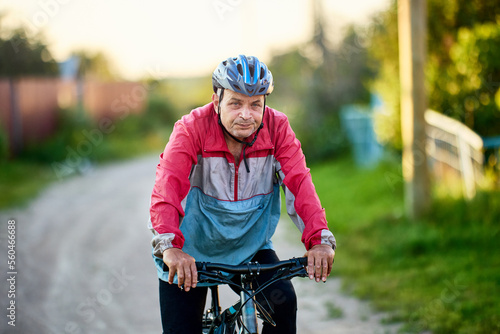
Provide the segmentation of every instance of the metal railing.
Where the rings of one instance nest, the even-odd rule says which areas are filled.
[[[482,138],[462,123],[456,120],[439,113],[428,109],[425,114],[427,141],[427,146],[426,148],[431,169],[437,177],[442,177],[446,174],[455,174],[461,179],[464,197],[469,199],[475,197],[477,185],[482,181],[483,177],[484,146]]]

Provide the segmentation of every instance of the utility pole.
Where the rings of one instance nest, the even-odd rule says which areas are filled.
[[[431,201],[430,184],[425,147],[426,138],[424,114],[427,107],[427,101],[425,87],[424,69],[427,50],[427,9],[426,0],[398,0],[398,19],[399,53],[401,92],[401,120],[403,148],[402,166],[405,183],[405,203],[407,215],[411,218],[418,218],[425,214],[430,207]]]

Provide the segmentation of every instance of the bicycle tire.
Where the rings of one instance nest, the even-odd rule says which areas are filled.
[[[212,333],[215,334],[237,334],[238,332],[235,325],[234,324],[230,325],[223,323],[215,329]]]

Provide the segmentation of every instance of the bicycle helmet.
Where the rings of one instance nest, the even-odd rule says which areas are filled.
[[[271,93],[274,87],[272,75],[265,64],[259,61],[257,57],[241,55],[235,57],[231,57],[221,62],[214,71],[212,77],[214,92],[217,92],[218,88],[227,89],[250,96],[259,95],[267,95]]]

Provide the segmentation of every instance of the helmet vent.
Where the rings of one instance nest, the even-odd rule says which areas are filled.
[[[265,64],[260,62],[256,57],[249,57],[242,55],[241,56],[228,58],[220,63],[218,67],[214,71],[212,77],[214,87],[233,90],[233,91],[244,94],[248,96],[252,96],[256,94],[262,94],[267,95],[271,93],[273,89],[273,78],[271,73]]]

